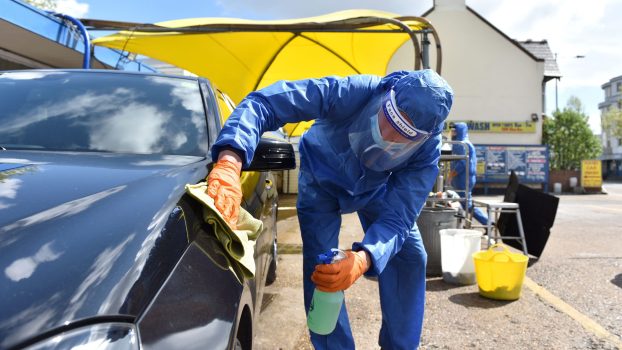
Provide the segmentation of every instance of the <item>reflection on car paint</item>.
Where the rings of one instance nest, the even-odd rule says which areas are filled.
[[[13,317],[0,324],[0,331],[7,335],[4,339],[0,339],[0,347],[5,348],[19,340],[23,339],[32,333],[32,329],[52,326],[59,310],[48,307],[58,301],[62,297],[56,293],[43,303],[37,304],[33,304]]]
[[[202,250],[195,244],[191,244],[175,267],[175,269],[138,324],[141,340],[145,348],[166,350],[172,349],[168,340],[177,339],[188,332],[195,337],[186,346],[172,348],[194,349],[223,349],[228,347],[212,343],[218,339],[225,342],[229,340],[227,336],[221,337],[231,333],[236,317],[237,308],[243,291],[243,287],[229,270],[225,270],[211,263]],[[170,315],[183,315],[183,317],[170,317]],[[222,336],[214,339],[214,334]],[[194,330],[205,330],[200,332]]]
[[[204,326],[190,329],[171,334],[156,341],[152,346],[155,349],[226,349],[227,347],[227,338],[222,336],[222,334],[226,334],[230,331],[231,323],[217,319],[213,319],[211,322]],[[213,339],[220,340],[220,342],[216,342],[212,341],[207,344],[206,343],[202,344],[198,343],[197,339]]]
[[[195,156],[171,156],[163,155],[160,159],[146,160],[138,160],[130,164],[137,166],[143,166],[147,167],[152,166],[180,166],[189,164],[189,163],[198,161],[202,159]]]
[[[187,243],[187,235],[185,219],[180,207],[176,206],[172,211],[168,210],[169,214],[163,218],[164,229],[160,224],[153,225],[151,232],[143,242],[140,250],[135,259],[136,263],[133,270],[127,272],[132,274],[134,278],[124,278],[131,283],[116,286],[115,288],[125,287],[123,291],[118,291],[116,299],[125,299],[118,312],[124,314],[132,314],[141,312],[141,300],[149,300],[154,296],[177,262],[178,257],[183,253]]]
[[[85,303],[89,296],[88,294],[101,292],[97,287],[107,278],[116,262],[123,254],[130,242],[134,240],[136,234],[132,234],[123,241],[117,245],[112,247],[107,247],[103,252],[99,254],[91,265],[86,276],[70,299],[70,303],[64,312],[62,318],[68,320],[72,320]]]
[[[19,282],[19,281],[30,277],[41,263],[50,262],[59,258],[64,253],[55,251],[52,246],[53,242],[48,242],[41,247],[31,256],[21,258],[14,261],[4,270],[6,277],[15,282]]]
[[[15,222],[15,223],[0,228],[0,234],[34,225],[41,224],[53,219],[70,216],[77,214],[88,209],[90,206],[99,201],[123,190],[126,186],[119,186],[88,196],[71,201],[46,210]]]

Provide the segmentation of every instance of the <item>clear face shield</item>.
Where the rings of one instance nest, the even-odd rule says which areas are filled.
[[[429,132],[417,129],[406,115],[398,109],[395,99],[395,92],[391,90],[379,99],[374,99],[367,104],[358,120],[354,122],[350,129],[349,136],[350,145],[361,161],[367,168],[377,171],[385,171],[396,167],[408,159],[430,136]]]

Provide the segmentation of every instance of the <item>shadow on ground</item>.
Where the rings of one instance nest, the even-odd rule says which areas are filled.
[[[452,295],[447,298],[452,302],[467,307],[472,307],[477,308],[488,309],[502,307],[512,302],[513,301],[503,301],[490,299],[480,296],[480,294],[476,292],[456,293],[454,291]],[[432,278],[428,277],[426,281],[426,292],[445,292],[460,288],[464,288],[466,286],[451,284],[446,282],[441,278]]]
[[[610,282],[617,286],[621,288],[622,288],[622,274],[618,274],[618,275],[614,277]]]
[[[426,280],[426,291],[429,292],[439,292],[451,290],[453,289],[463,287],[459,285],[455,285],[447,283],[441,278],[435,278],[437,277],[432,278],[428,277]]]
[[[470,307],[474,308],[489,309],[503,307],[515,301],[506,301],[496,300],[485,298],[479,295],[479,293],[473,292],[469,293],[463,293],[451,295],[448,299],[452,302],[464,306],[468,308]]]
[[[297,215],[297,211],[296,211],[295,207],[282,207],[280,206],[281,204],[279,203],[279,208],[277,216],[277,221],[285,220],[286,219]]]
[[[274,293],[264,293],[263,295],[261,308],[260,313],[262,312],[274,301],[278,294]]]

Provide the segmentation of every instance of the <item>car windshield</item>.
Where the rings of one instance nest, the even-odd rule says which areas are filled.
[[[205,156],[208,148],[207,129],[203,103],[198,82],[190,79],[124,73],[24,71],[0,73],[0,147],[7,149],[28,149],[62,151],[108,152],[143,154],[160,154]]]

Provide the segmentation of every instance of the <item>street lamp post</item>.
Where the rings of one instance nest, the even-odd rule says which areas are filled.
[[[558,82],[560,78],[558,76],[555,80],[555,110],[557,111],[559,110],[558,105]],[[581,59],[585,58],[585,55],[577,55],[573,57],[577,59]],[[554,53],[554,57],[556,64],[557,62],[557,53]]]
[[[559,81],[559,77],[556,77],[555,80],[555,112],[559,111],[559,105],[557,103],[557,82]],[[555,64],[557,64],[557,51],[555,54]]]

